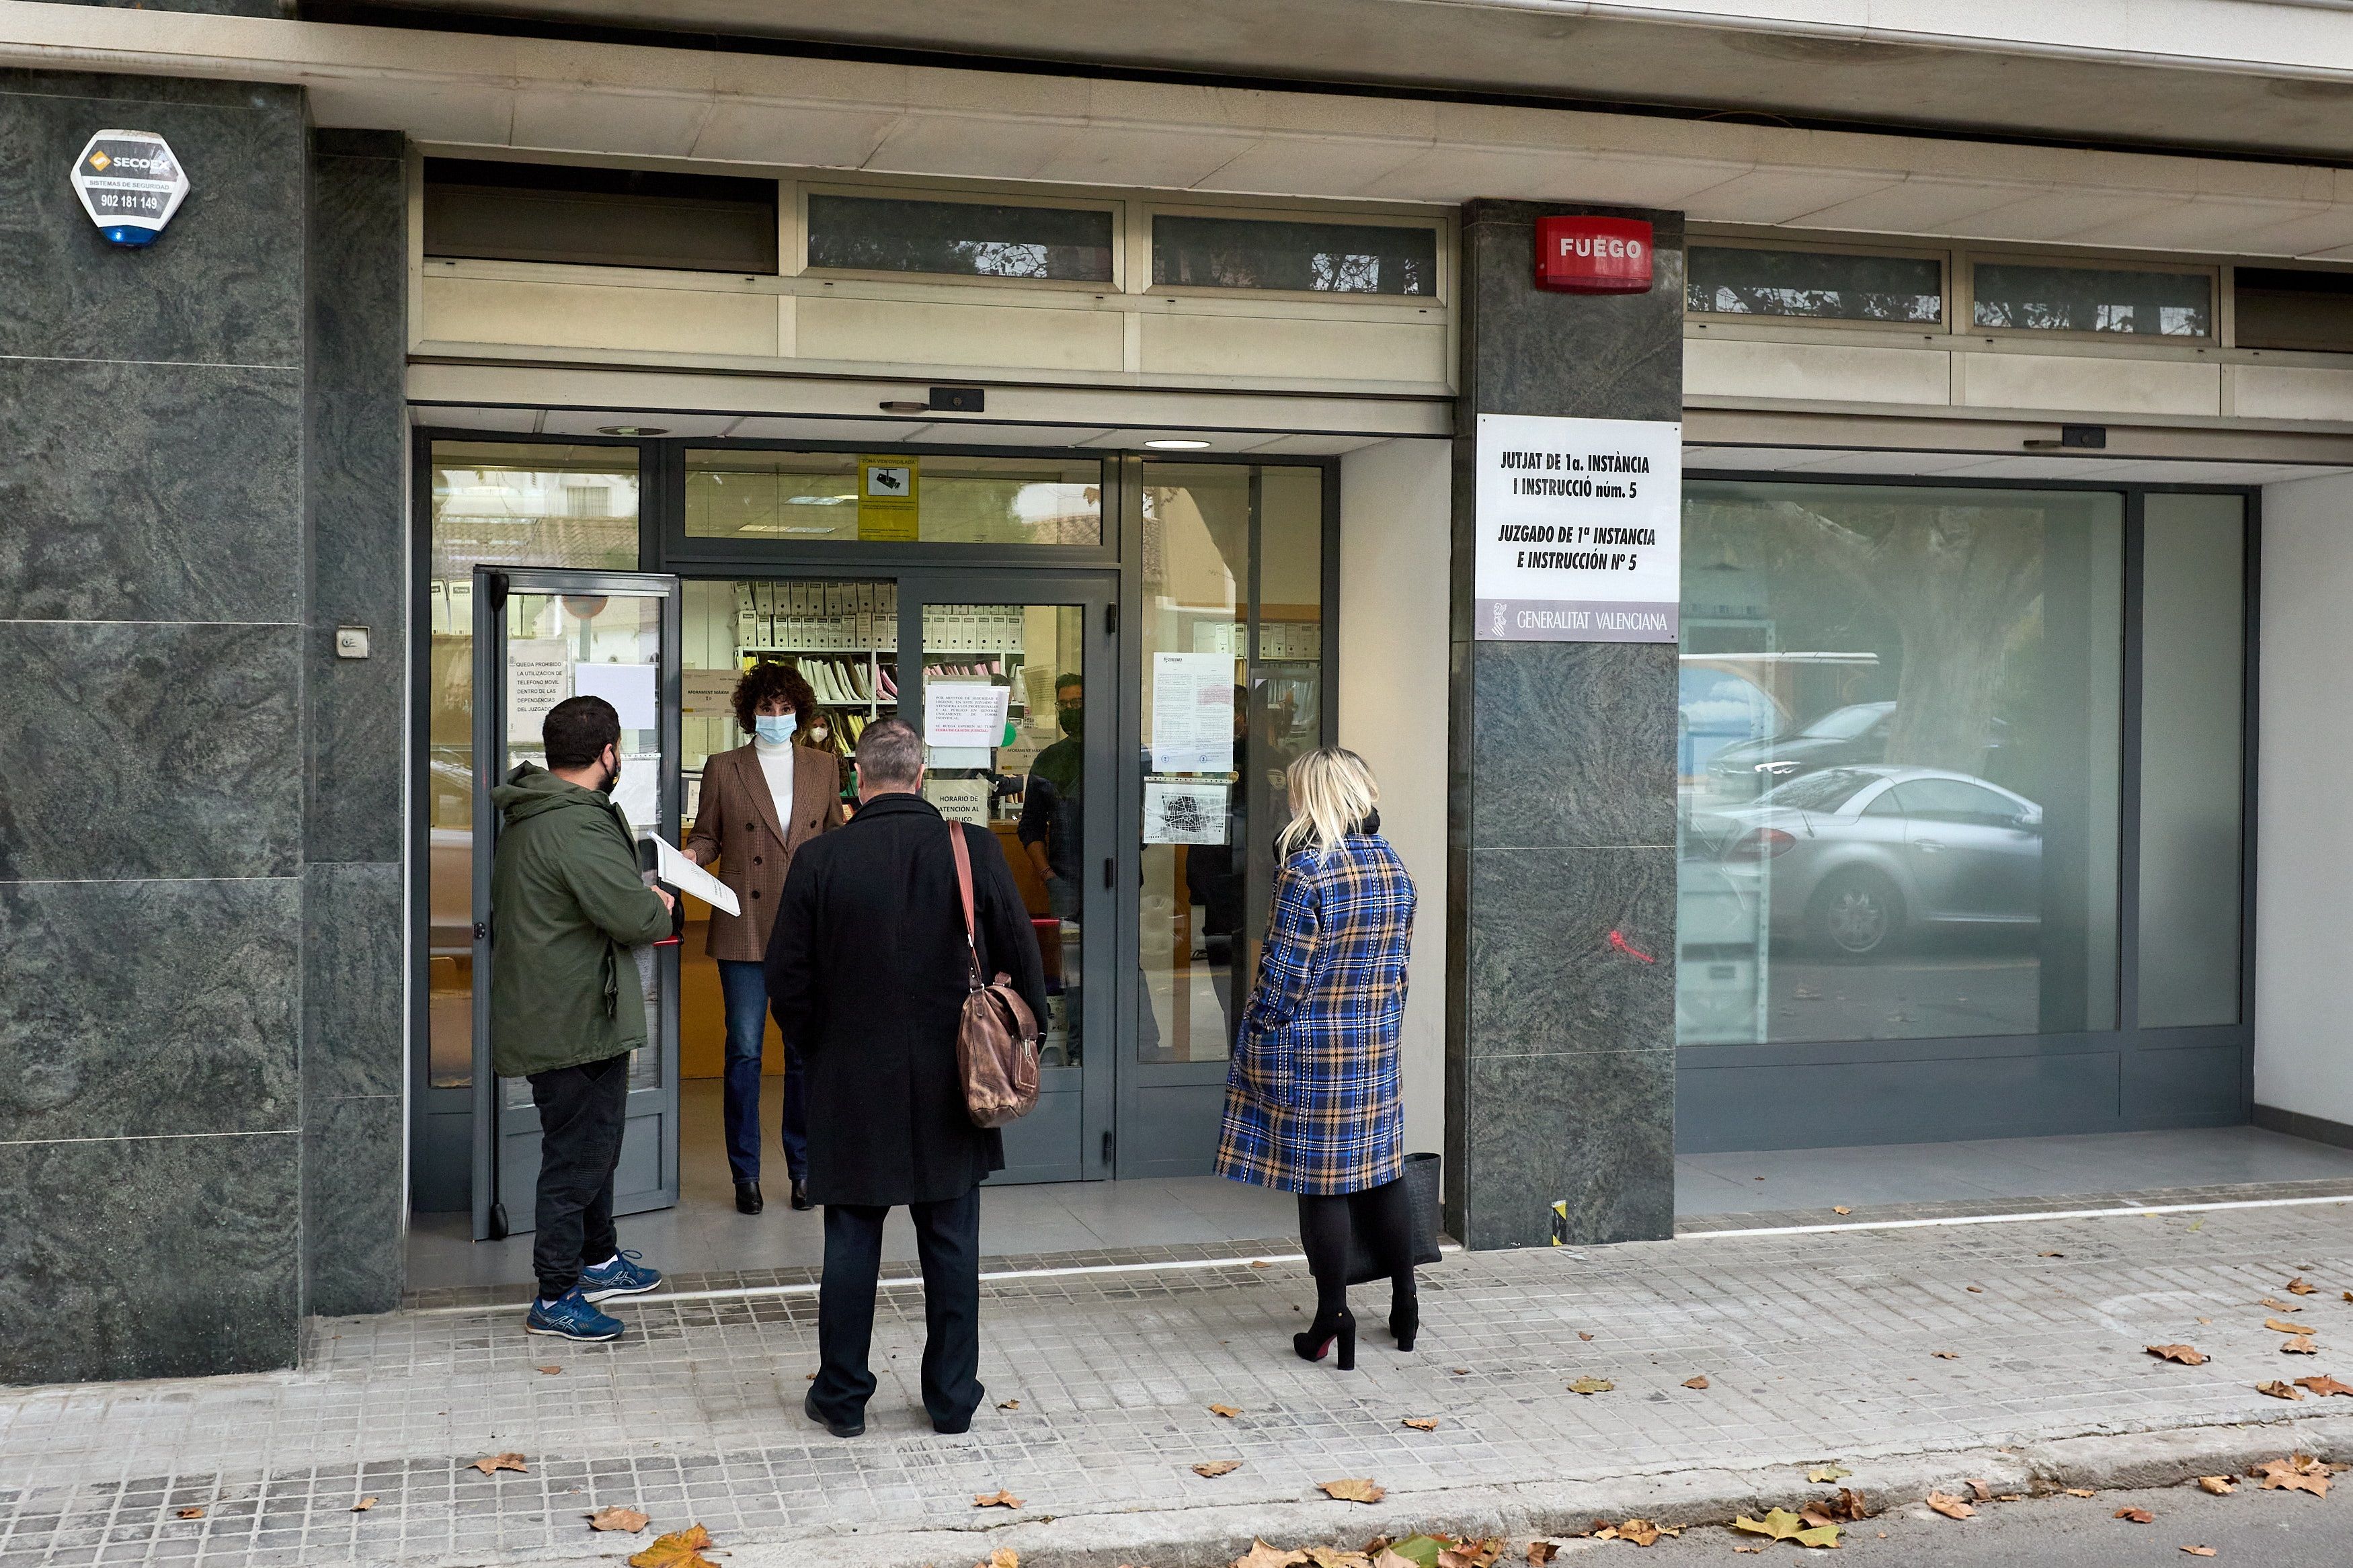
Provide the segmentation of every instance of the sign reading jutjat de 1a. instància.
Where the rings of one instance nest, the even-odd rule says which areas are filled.
[[[1677,641],[1680,606],[1681,427],[1678,423],[1481,414],[1477,418],[1474,567],[1475,637],[1478,640]]]
[[[100,130],[90,138],[75,163],[69,179],[89,216],[107,240],[119,246],[140,247],[152,244],[166,226],[190,191],[190,181],[164,138],[156,132],[129,130]]]

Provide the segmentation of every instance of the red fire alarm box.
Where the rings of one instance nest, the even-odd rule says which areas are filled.
[[[1567,292],[1607,294],[1648,292],[1653,284],[1652,226],[1648,221],[1613,217],[1576,216],[1540,217],[1536,225],[1535,285],[1541,289]]]

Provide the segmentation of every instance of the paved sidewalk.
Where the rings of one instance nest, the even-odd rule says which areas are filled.
[[[625,1304],[633,1334],[616,1347],[575,1347],[524,1336],[513,1309],[467,1308],[315,1323],[305,1369],[277,1376],[0,1391],[0,1568],[53,1564],[582,1562],[627,1554],[651,1538],[589,1534],[584,1514],[607,1503],[643,1508],[659,1531],[701,1521],[740,1566],[797,1562],[819,1540],[828,1563],[963,1565],[1014,1543],[1032,1568],[1067,1562],[1220,1562],[1257,1527],[1352,1541],[1399,1521],[1571,1521],[1599,1495],[1653,1497],[1659,1516],[1704,1506],[1692,1477],[1765,1473],[1836,1457],[1865,1485],[1908,1485],[1926,1457],[2057,1443],[2086,1434],[2166,1433],[2184,1465],[2207,1443],[2279,1451],[2345,1438],[2327,1398],[2291,1405],[2257,1394],[2255,1384],[2353,1368],[2353,1207],[2331,1205],[1778,1236],[1707,1236],[1592,1250],[1457,1255],[1424,1272],[1424,1349],[1402,1357],[1387,1345],[1378,1290],[1357,1293],[1367,1331],[1354,1374],[1296,1361],[1286,1342],[1312,1296],[1297,1264],[1187,1263],[999,1279],[986,1291],[984,1373],[993,1404],[962,1438],[930,1434],[915,1404],[920,1292],[886,1292],[868,1436],[836,1442],[797,1413],[814,1343],[814,1296],[772,1293]],[[2300,1303],[2323,1353],[2284,1356],[2258,1297]],[[1389,1491],[1380,1508],[1316,1501],[1315,1481],[1369,1476]],[[2157,1362],[2144,1344],[2188,1341],[2213,1358],[2199,1368]],[[509,1449],[528,1455],[529,1473],[481,1476],[468,1461]],[[1003,1487],[1025,1500],[1018,1515],[971,1504]],[[1220,1458],[1241,1468],[1212,1480],[1190,1467]],[[1588,1396],[1566,1388],[1583,1376],[1616,1384]],[[1434,1432],[1404,1429],[1402,1416],[1437,1416]],[[2296,1274],[2319,1293],[2283,1295]]]

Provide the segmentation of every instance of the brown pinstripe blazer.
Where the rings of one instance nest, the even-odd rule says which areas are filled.
[[[838,767],[832,753],[797,746],[794,754],[794,798],[785,812],[773,798],[752,742],[710,755],[704,765],[697,816],[685,847],[735,893],[744,913],[735,917],[713,909],[707,952],[717,960],[763,961],[792,855],[808,839],[842,824]]]

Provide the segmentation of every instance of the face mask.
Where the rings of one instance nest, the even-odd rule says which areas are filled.
[[[808,731],[808,738],[814,742],[821,742],[825,741],[828,732],[828,726],[821,723],[812,726]]]
[[[599,793],[605,793],[609,796],[617,787],[621,774],[621,765],[617,753],[616,760],[607,779],[600,788]]]
[[[788,742],[794,734],[797,725],[797,714],[786,713],[779,715],[760,714],[755,717],[755,732],[759,740],[772,745],[780,745]]]
[[[1083,736],[1083,710],[1082,706],[1062,706],[1059,710],[1060,724],[1064,733],[1075,739]]]

